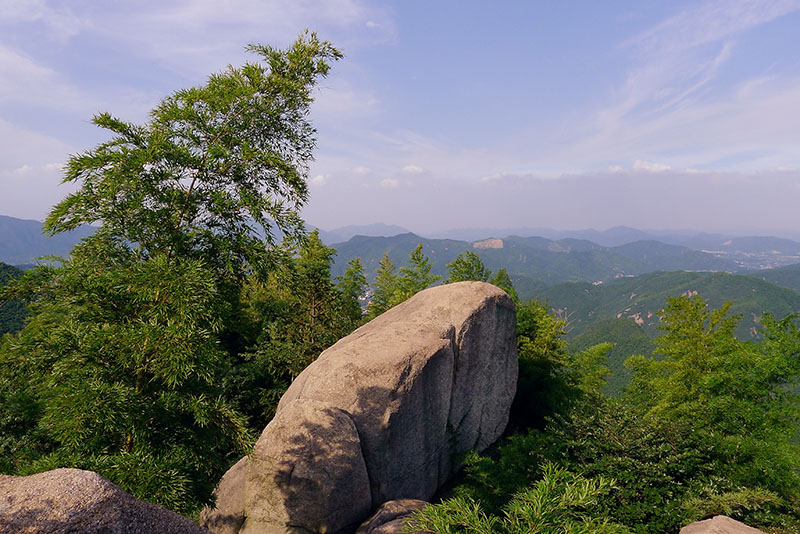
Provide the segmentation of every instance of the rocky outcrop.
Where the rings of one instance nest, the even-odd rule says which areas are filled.
[[[356,534],[401,534],[405,521],[408,516],[421,509],[429,503],[424,501],[411,499],[401,499],[387,502],[380,506],[376,512],[366,521],[362,524],[356,532]]]
[[[334,532],[353,531],[371,508],[368,476],[361,450],[358,432],[349,414],[331,404],[307,399],[300,399],[285,406],[268,426],[268,439],[259,439],[249,460],[245,478],[245,523],[241,533],[275,532],[285,524],[288,532]]]
[[[218,534],[234,534],[238,533],[244,520],[244,491],[245,475],[248,458],[244,457],[226,472],[218,484],[214,492],[215,504],[213,508],[206,508],[200,513],[199,524]]]
[[[456,457],[470,449],[482,451],[498,438],[506,426],[517,379],[514,302],[500,289],[482,282],[463,282],[428,289],[366,324],[322,353],[318,359],[298,376],[279,403],[276,416],[262,434],[246,467],[243,533],[302,532],[351,532],[379,505],[395,499],[428,499],[459,467]]]
[[[679,534],[764,534],[763,531],[753,528],[743,523],[722,515],[718,515],[711,519],[695,522],[682,528]]]
[[[0,475],[0,534],[108,534],[208,534],[208,530],[177,514],[150,503],[139,501],[96,473],[77,469],[58,469],[25,477]]]

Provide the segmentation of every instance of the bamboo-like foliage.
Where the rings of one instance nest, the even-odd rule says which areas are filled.
[[[241,275],[247,267],[264,270],[276,229],[291,236],[303,233],[297,210],[307,201],[307,172],[316,142],[315,131],[308,118],[315,82],[330,71],[330,61],[342,57],[339,51],[312,33],[303,36],[286,52],[261,45],[249,45],[248,50],[261,56],[263,62],[245,64],[210,76],[205,85],[176,91],[152,110],[150,120],[144,125],[131,124],[104,112],[95,116],[93,122],[113,135],[111,140],[83,153],[72,156],[65,170],[64,182],[80,182],[81,187],[57,205],[46,220],[45,229],[52,234],[72,229],[82,224],[100,223],[106,232],[136,245],[148,254],[164,253],[170,258],[202,257],[210,267],[230,275]]]
[[[497,533],[512,534],[626,534],[631,530],[596,515],[598,498],[615,488],[613,481],[600,477],[588,479],[550,463],[543,465],[541,478],[534,484],[516,494],[503,509],[500,517],[485,513],[479,504],[468,497],[457,497],[436,505],[429,505],[413,515],[404,527],[406,532],[429,532],[433,534],[493,534]]]

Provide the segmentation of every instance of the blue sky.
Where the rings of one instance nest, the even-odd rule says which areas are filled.
[[[303,213],[310,223],[326,228],[381,221],[423,232],[459,227],[504,227],[605,228],[619,224],[643,228],[689,228],[757,233],[798,230],[800,191],[800,1],[636,2],[522,2],[421,1],[117,0],[0,0],[0,214],[39,219],[71,189],[60,185],[60,169],[68,156],[106,139],[89,121],[94,112],[109,111],[127,120],[143,121],[157,101],[178,88],[201,83],[208,74],[249,59],[242,49],[250,41],[286,47],[306,27],[340,47],[346,55],[320,85],[312,114],[318,130],[318,151],[310,173],[311,199]]]

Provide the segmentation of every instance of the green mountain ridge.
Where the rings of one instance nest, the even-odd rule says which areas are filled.
[[[89,226],[82,226],[72,231],[63,233],[50,237],[43,233],[43,223],[39,221],[21,219],[0,215],[0,262],[13,265],[31,264],[38,257],[49,255],[64,256],[69,254],[75,244],[85,237],[91,235],[96,229]]]
[[[748,274],[787,288],[800,292],[800,263],[772,269],[768,269],[749,271]]]
[[[743,315],[737,334],[743,339],[755,337],[761,313],[768,312],[779,318],[800,311],[800,293],[754,276],[715,272],[659,271],[632,278],[623,279],[604,284],[578,283],[568,283],[556,285],[538,293],[536,297],[547,302],[560,315],[566,318],[569,324],[569,337],[580,335],[593,321],[626,318],[638,323],[652,338],[658,334],[658,313],[668,298],[686,294],[696,294],[704,298],[711,307],[717,308],[732,300],[731,313]]]
[[[405,265],[409,255],[419,242],[423,244],[423,251],[432,261],[434,274],[446,275],[446,266],[465,250],[476,252],[487,267],[494,272],[504,267],[515,282],[521,298],[528,299],[543,287],[566,282],[591,281],[609,281],[619,277],[635,276],[658,270],[699,270],[732,271],[737,268],[734,263],[708,254],[677,246],[651,241],[634,242],[620,247],[602,247],[586,240],[568,239],[555,241],[539,237],[523,237],[513,236],[499,239],[471,242],[446,239],[427,239],[411,233],[389,237],[356,236],[344,243],[335,244],[337,255],[331,272],[335,276],[342,275],[349,260],[361,257],[368,280],[373,280],[380,259],[386,252],[400,266]]]
[[[655,272],[633,278],[621,279],[606,284],[566,283],[547,288],[537,293],[536,297],[547,303],[556,314],[568,322],[567,336],[571,350],[577,351],[605,341],[615,343],[615,347],[609,352],[607,365],[612,371],[608,387],[610,393],[618,392],[627,382],[630,375],[623,363],[632,354],[651,355],[655,347],[653,340],[660,334],[658,312],[665,306],[667,298],[682,295],[699,295],[713,308],[719,308],[727,302],[732,302],[730,313],[742,316],[736,334],[742,340],[757,340],[762,313],[767,312],[779,319],[793,313],[800,313],[800,293],[754,276],[734,274],[678,271],[674,272]]]

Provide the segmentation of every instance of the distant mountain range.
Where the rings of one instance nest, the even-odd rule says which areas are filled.
[[[800,262],[800,242],[785,238],[769,236],[740,236],[684,230],[649,230],[645,231],[623,226],[619,226],[605,230],[560,230],[524,227],[498,229],[494,228],[455,229],[444,232],[418,234],[429,240],[441,239],[470,242],[513,236],[526,238],[539,237],[549,241],[564,242],[584,241],[600,247],[611,248],[641,241],[651,241],[688,248],[695,251],[704,252],[733,263],[736,270],[774,268]],[[320,230],[321,237],[327,245],[340,244],[358,235],[373,237],[390,237],[410,232],[400,226],[380,224],[351,226],[329,231]]]
[[[737,334],[743,338],[755,337],[761,313],[768,312],[779,318],[800,311],[800,293],[754,276],[723,273],[674,271],[670,272],[654,272],[632,278],[617,280],[597,285],[584,282],[559,284],[537,292],[534,296],[546,302],[568,321],[570,338],[582,334],[592,323],[603,320],[626,318],[640,325],[651,338],[658,335],[658,312],[665,304],[668,297],[698,294],[714,308],[721,307],[726,301],[732,301],[731,313],[743,315]]]
[[[400,234],[408,233],[410,231],[400,226],[379,223],[367,225],[352,225],[343,227],[328,231],[319,228],[320,238],[324,244],[330,245],[347,241],[353,237],[359,235],[364,236],[379,237],[394,236]]]
[[[796,264],[772,269],[755,270],[747,273],[754,276],[771,282],[784,287],[800,292],[800,264]]]
[[[541,288],[564,282],[590,281],[595,282],[643,274],[657,270],[734,271],[739,267],[729,260],[683,247],[651,241],[640,241],[616,247],[604,247],[589,241],[575,239],[551,240],[539,237],[511,237],[473,242],[445,239],[427,239],[411,233],[389,237],[375,237],[357,236],[344,243],[334,244],[337,253],[332,271],[334,275],[342,275],[350,259],[360,256],[369,280],[373,279],[380,260],[386,252],[400,266],[406,263],[411,252],[421,242],[424,252],[431,260],[434,274],[446,275],[446,265],[467,249],[479,255],[487,267],[493,271],[505,268],[519,286],[520,298],[528,298]]]
[[[590,281],[607,280],[616,276],[638,275],[655,270],[719,270],[732,272],[779,267],[800,263],[800,243],[784,238],[768,237],[739,237],[688,231],[644,231],[622,226],[602,231],[594,230],[562,231],[544,228],[477,229],[453,230],[445,233],[446,237],[433,238],[415,235],[398,226],[378,223],[369,225],[349,226],[327,231],[320,229],[320,236],[326,244],[334,246],[339,252],[334,270],[338,274],[349,259],[361,255],[368,273],[373,273],[381,256],[387,250],[396,262],[403,263],[415,245],[421,241],[442,275],[445,270],[445,266],[464,250],[477,250],[489,267],[494,270],[504,267],[519,277],[522,286],[533,288],[568,281]],[[42,222],[0,216],[0,261],[14,265],[29,264],[37,257],[45,255],[67,255],[74,244],[94,231],[92,227],[85,226],[71,232],[49,237],[42,235]],[[498,239],[503,248],[492,248],[480,242],[490,238]]]
[[[83,226],[73,231],[64,233],[49,237],[43,233],[43,223],[39,221],[21,219],[0,215],[0,262],[12,265],[23,265],[32,263],[36,258],[47,255],[64,256],[68,255],[74,245],[84,238],[92,234],[96,230],[89,226]]]

